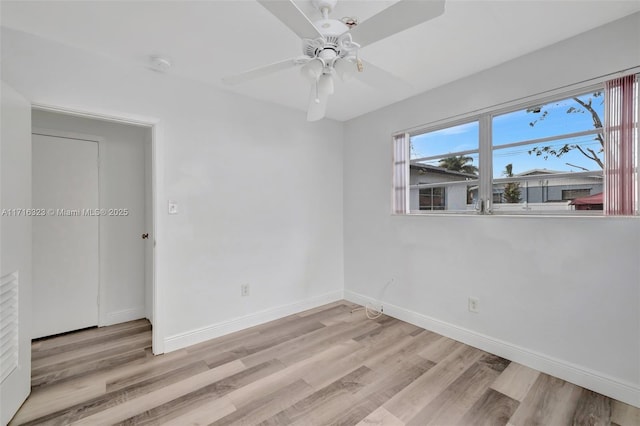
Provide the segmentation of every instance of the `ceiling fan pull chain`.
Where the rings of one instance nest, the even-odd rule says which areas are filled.
[[[320,103],[319,92],[319,78],[315,80],[315,103],[319,104]]]

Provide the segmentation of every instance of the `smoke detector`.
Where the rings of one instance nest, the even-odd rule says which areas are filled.
[[[149,57],[150,69],[151,69],[157,72],[164,73],[169,70],[171,66],[171,62],[168,58],[160,56],[154,55]]]

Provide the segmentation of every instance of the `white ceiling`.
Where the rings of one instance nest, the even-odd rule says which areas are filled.
[[[308,99],[308,83],[293,69],[234,87],[223,86],[220,78],[249,69],[301,55],[299,38],[259,4],[251,0],[219,1],[2,1],[2,26],[34,34],[72,46],[90,50],[141,67],[147,67],[149,55],[158,54],[169,57],[173,63],[170,73],[263,100],[306,111]],[[362,49],[361,57],[406,81],[413,87],[411,91],[399,94],[387,87],[370,87],[357,80],[337,84],[336,93],[330,99],[327,117],[344,121],[408,97],[488,68],[630,14],[640,11],[640,1],[554,1],[548,0],[472,1],[448,0],[444,14],[438,18],[402,32]],[[396,1],[362,1],[340,1],[331,17],[355,16],[363,21]],[[313,20],[319,16],[308,0],[295,0],[300,8]]]

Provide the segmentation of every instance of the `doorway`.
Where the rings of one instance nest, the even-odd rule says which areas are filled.
[[[33,144],[33,206],[47,212],[45,218],[34,217],[33,252],[34,256],[33,307],[34,338],[71,331],[91,326],[105,326],[143,318],[153,319],[154,224],[153,203],[153,135],[152,126],[121,122],[117,120],[83,116],[63,111],[34,108],[32,112]]]

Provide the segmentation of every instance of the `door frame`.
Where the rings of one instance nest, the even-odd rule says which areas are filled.
[[[97,143],[98,151],[98,204],[97,208],[101,209],[105,204],[103,199],[105,192],[106,180],[105,169],[102,165],[102,161],[106,153],[106,143],[103,137],[75,132],[62,131],[45,128],[32,128],[31,134],[70,139],[92,143]],[[103,227],[105,226],[104,222],[100,216],[98,216],[98,292],[97,309],[98,313],[97,320],[98,327],[106,325],[106,311],[107,289],[103,279],[104,268],[103,267],[103,260],[106,252],[105,241],[102,237],[104,233]]]
[[[161,321],[158,285],[158,255],[159,225],[158,206],[161,199],[160,189],[162,185],[163,158],[161,154],[159,130],[160,121],[154,118],[136,116],[124,114],[115,115],[89,111],[72,109],[62,106],[31,102],[31,108],[33,109],[117,123],[147,127],[151,133],[151,189],[152,208],[151,217],[152,221],[149,231],[153,237],[152,241],[151,260],[152,275],[150,278],[151,282],[152,320],[152,353],[156,355],[164,353],[164,336]],[[103,175],[105,168],[100,166],[99,175],[99,201],[102,206],[103,187],[105,180]],[[104,324],[105,312],[103,312],[104,303],[99,303],[99,325]],[[102,159],[106,148],[105,143],[99,144],[99,154]],[[105,286],[99,285],[100,298],[104,297],[103,289]],[[102,238],[99,245],[102,246]],[[145,276],[145,288],[147,279]],[[103,252],[101,246],[99,250]]]

